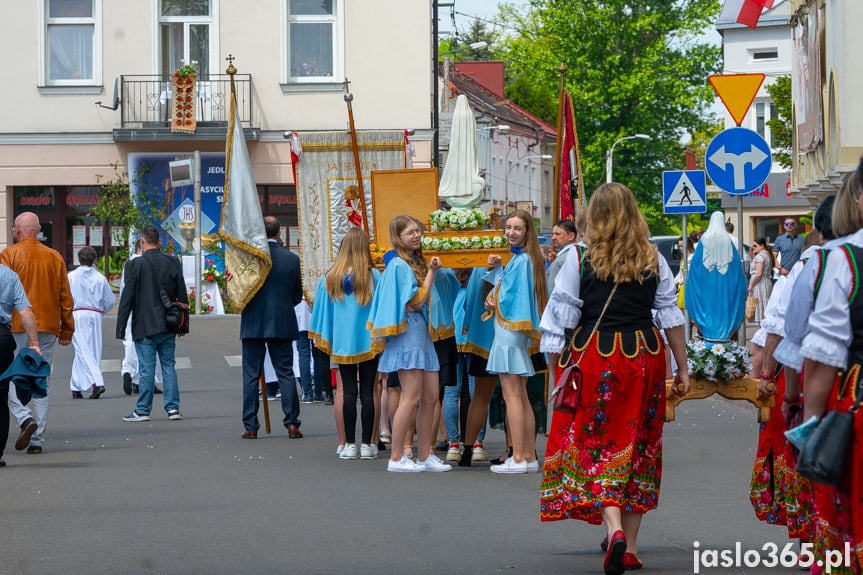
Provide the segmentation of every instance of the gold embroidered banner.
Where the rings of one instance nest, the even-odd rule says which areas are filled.
[[[196,129],[197,103],[196,89],[197,79],[196,75],[188,75],[184,76],[174,75],[172,78],[172,99],[171,132],[187,133],[194,134]]]
[[[362,219],[350,133],[343,131],[302,133],[298,135],[302,153],[296,167],[296,183],[299,220],[300,251],[304,291],[307,301],[312,302],[319,282],[334,262],[342,239],[351,227],[362,227]],[[370,175],[371,171],[405,169],[405,140],[403,131],[358,131],[357,138],[366,208],[368,214],[370,231],[374,229],[374,218]],[[390,240],[384,237],[378,242],[388,246]]]

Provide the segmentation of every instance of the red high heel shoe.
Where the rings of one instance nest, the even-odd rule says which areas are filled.
[[[623,564],[625,570],[637,570],[642,568],[643,564],[634,554],[630,553],[624,553],[623,558]]]
[[[622,575],[625,570],[623,558],[627,547],[625,535],[622,530],[615,531],[609,540],[608,548],[604,563],[604,570],[607,575]]]

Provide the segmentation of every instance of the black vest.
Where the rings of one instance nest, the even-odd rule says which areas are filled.
[[[645,273],[642,283],[635,281],[620,283],[599,325],[597,332],[599,353],[606,357],[615,352],[618,340],[624,354],[629,357],[634,357],[638,352],[640,343],[644,343],[649,353],[657,353],[660,348],[659,336],[654,326],[651,312],[659,282],[658,271],[654,273]],[[603,281],[598,279],[590,263],[581,259],[582,270],[580,284],[580,296],[584,303],[580,322],[571,340],[573,348],[578,352],[585,349],[592,331],[597,323],[614,286],[614,282],[609,280]]]

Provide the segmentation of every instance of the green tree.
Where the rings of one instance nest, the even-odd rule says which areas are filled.
[[[606,152],[618,138],[639,133],[649,134],[653,140],[632,140],[614,149],[614,178],[632,188],[654,234],[677,232],[677,218],[667,219],[661,212],[661,171],[684,167],[685,147],[680,141],[683,135],[705,129],[715,121],[707,110],[715,98],[706,77],[721,70],[720,48],[700,41],[698,36],[715,21],[721,3],[717,0],[682,0],[674,3],[666,0],[530,0],[530,10],[525,14],[502,10],[503,16],[516,31],[504,44],[503,49],[508,66],[507,97],[555,125],[560,76],[556,70],[561,61],[567,65],[566,86],[573,98],[586,189],[588,193],[603,182]]]
[[[791,123],[792,109],[791,76],[780,76],[771,84],[766,87],[767,91],[773,100],[778,116],[767,121],[767,124],[770,128],[772,137],[773,159],[786,169],[792,168],[792,135],[793,131]]]
[[[147,183],[146,177],[151,171],[150,165],[142,165],[132,182],[136,184],[137,193],[134,198],[130,192],[130,181],[126,172],[121,171],[117,163],[110,164],[115,174],[110,179],[100,174],[96,174],[96,181],[102,192],[97,203],[91,207],[88,215],[96,218],[108,231],[115,227],[122,228],[122,243],[128,246],[131,229],[140,229],[156,220],[160,221],[164,219],[166,210],[171,201],[171,194],[162,195],[156,187]],[[119,273],[128,259],[129,254],[127,249],[118,249],[106,258],[107,268],[102,270],[106,273]]]

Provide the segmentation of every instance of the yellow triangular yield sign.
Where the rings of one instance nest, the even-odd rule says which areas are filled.
[[[718,95],[737,125],[740,126],[759,89],[765,78],[765,74],[734,74],[730,75],[709,75],[708,80]]]

